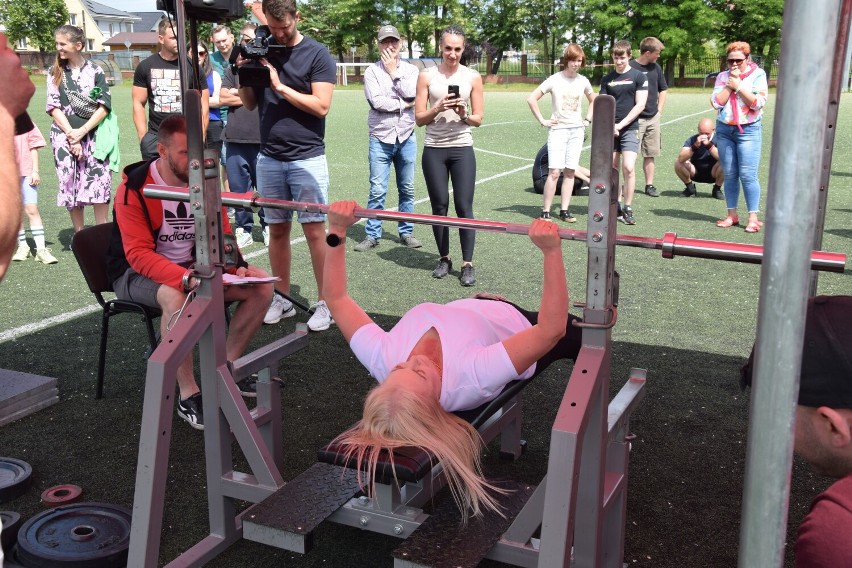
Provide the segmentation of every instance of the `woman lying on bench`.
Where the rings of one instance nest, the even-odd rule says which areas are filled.
[[[465,518],[470,513],[480,515],[484,508],[500,511],[489,491],[501,491],[483,479],[480,462],[481,437],[470,424],[450,412],[475,408],[496,397],[510,381],[531,378],[559,358],[575,359],[581,346],[581,332],[569,321],[569,302],[561,242],[555,223],[537,218],[530,227],[529,238],[544,254],[544,279],[540,312],[527,312],[498,296],[484,295],[443,304],[422,303],[409,310],[389,332],[383,331],[347,293],[345,246],[336,246],[344,242],[347,228],[356,222],[353,212],[357,204],[353,201],[333,203],[329,210],[329,235],[323,275],[323,294],[334,320],[357,357],[379,383],[367,396],[362,421],[334,441],[347,447],[347,459],[354,456],[360,468],[364,463],[372,488],[379,452],[406,446],[418,446],[433,455],[443,466],[451,492]]]

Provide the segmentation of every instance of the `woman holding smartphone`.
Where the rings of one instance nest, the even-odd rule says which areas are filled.
[[[440,44],[442,59],[441,65],[423,70],[418,79],[415,103],[415,118],[417,126],[426,126],[425,145],[422,160],[422,165],[433,214],[447,216],[449,203],[449,181],[452,180],[455,214],[460,218],[473,218],[473,202],[476,168],[471,129],[482,124],[484,108],[482,80],[480,74],[460,64],[465,44],[465,35],[460,27],[454,25],[443,29]],[[459,277],[462,286],[474,286],[476,279],[472,262],[475,240],[475,231],[467,229],[459,229],[463,263]],[[438,265],[432,273],[433,278],[445,278],[453,268],[449,253],[449,227],[433,226],[433,232],[440,257]]]

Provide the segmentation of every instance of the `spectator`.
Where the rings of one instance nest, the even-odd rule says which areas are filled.
[[[422,158],[424,176],[433,214],[447,216],[449,202],[449,179],[452,178],[454,207],[459,218],[473,218],[473,202],[475,186],[476,166],[471,128],[481,126],[484,116],[484,101],[481,75],[460,63],[465,45],[465,35],[460,27],[454,25],[443,29],[440,41],[442,60],[438,66],[426,68],[418,78],[415,106],[415,117],[417,126],[426,126],[425,145]],[[475,231],[467,229],[459,229],[462,253],[462,265],[460,280],[461,286],[473,286],[476,281],[474,267],[472,263],[475,243]],[[432,274],[433,278],[444,278],[451,272],[452,264],[449,254],[449,227],[433,226],[433,232],[440,259]]]
[[[706,183],[713,183],[712,196],[717,199],[725,199],[721,188],[724,178],[721,166],[718,160],[718,150],[715,139],[714,121],[709,118],[702,118],[698,124],[698,133],[690,137],[684,142],[674,166],[676,175],[684,182],[685,188],[681,194],[686,197],[691,197],[697,194],[695,182]]]
[[[225,126],[224,141],[229,150],[226,157],[226,169],[231,191],[244,194],[257,187],[257,173],[256,164],[260,149],[260,127],[257,109],[250,111],[243,107],[239,94],[239,78],[230,65],[225,68],[220,95],[220,102],[228,108],[232,120]],[[254,215],[251,208],[237,208],[235,212],[235,235],[239,248],[243,249],[253,244]],[[245,43],[254,39],[256,25],[248,22],[243,28],[241,35],[241,43]],[[261,207],[258,213],[262,229],[264,244],[269,246],[269,231],[264,219],[264,211]],[[294,315],[296,311],[292,311],[290,315]]]
[[[661,154],[661,130],[660,121],[666,100],[668,87],[662,68],[657,62],[665,45],[655,37],[646,37],[640,43],[640,56],[629,61],[631,67],[645,73],[648,86],[648,96],[644,110],[639,114],[639,137],[643,158],[643,168],[645,179],[645,193],[652,197],[658,197],[659,193],[653,184],[655,169],[655,158]]]
[[[365,96],[370,107],[368,115],[369,141],[370,188],[368,208],[383,210],[386,199],[391,165],[395,167],[400,212],[411,213],[414,209],[414,174],[417,146],[415,133],[414,102],[419,71],[414,65],[401,60],[399,53],[400,45],[400,34],[396,27],[386,24],[378,30],[378,45],[380,52],[380,60],[367,68],[364,77]],[[357,251],[365,251],[378,246],[382,233],[382,220],[370,219],[366,223],[366,238],[353,249]],[[399,222],[398,227],[400,242],[411,248],[419,248],[423,245],[413,235],[413,223]]]
[[[57,53],[47,83],[47,97],[46,112],[54,119],[49,132],[59,185],[57,205],[65,207],[69,212],[75,233],[84,228],[84,206],[93,205],[96,224],[107,223],[112,189],[112,175],[109,160],[99,159],[95,150],[96,140],[101,134],[97,129],[111,111],[111,97],[104,73],[98,66],[83,57],[85,35],[82,29],[71,25],[63,25],[56,29],[55,36]],[[117,129],[113,135],[117,141]]]
[[[26,70],[22,67],[18,56],[8,45],[5,34],[0,33],[0,77],[5,78],[0,84],[0,159],[0,200],[4,205],[0,210],[0,281],[5,274],[16,243],[16,235],[21,216],[20,173],[15,158],[14,139],[16,118],[25,115],[28,104],[35,91],[35,87]]]
[[[210,61],[210,55],[207,45],[200,40],[197,50],[199,65],[203,77],[205,77],[208,96],[208,121],[206,129],[205,148],[215,149],[221,156],[223,143],[222,138],[224,130],[220,98],[221,84],[222,79],[220,74],[215,70]]]
[[[762,225],[758,218],[761,192],[758,176],[762,145],[762,115],[768,92],[768,84],[765,72],[750,60],[750,45],[745,42],[733,42],[726,47],[728,69],[717,76],[711,101],[712,106],[718,110],[716,130],[716,142],[723,171],[725,188],[724,192],[727,206],[727,216],[716,223],[718,227],[728,228],[739,224],[737,209],[741,182],[748,212],[748,221],[744,231],[756,234]]]
[[[118,298],[130,300],[162,309],[161,334],[165,337],[174,316],[186,302],[187,294],[199,284],[190,267],[195,263],[195,232],[194,217],[187,203],[143,197],[142,189],[145,185],[154,184],[182,187],[188,186],[188,168],[186,122],[182,115],[167,117],[159,126],[158,151],[161,157],[153,162],[145,161],[128,166],[124,171],[124,178],[116,193],[114,216],[116,221],[109,249],[108,271]],[[225,347],[228,360],[233,361],[243,354],[249,342],[261,324],[263,314],[272,297],[272,284],[246,286],[227,286],[224,292],[225,301],[240,302],[232,315]],[[204,423],[201,394],[194,378],[191,353],[179,366],[176,373],[180,396],[177,414],[196,429],[203,429]],[[264,270],[247,264],[239,255],[236,267],[226,267],[227,272],[240,276],[266,277]],[[249,377],[237,383],[244,396],[255,396],[254,382]],[[230,233],[230,225],[223,210],[223,232]]]
[[[20,174],[21,194],[24,206],[24,212],[29,221],[30,231],[36,246],[35,260],[44,264],[54,264],[59,262],[46,247],[43,223],[37,206],[38,198],[38,187],[41,181],[39,169],[38,149],[45,146],[46,142],[38,128],[34,128],[28,132],[15,136],[15,146],[17,163]],[[16,261],[25,261],[31,256],[31,250],[26,238],[26,233],[22,220],[18,236],[18,248],[11,260]]]
[[[224,25],[218,25],[212,29],[211,39],[217,50],[211,54],[210,61],[214,70],[218,73],[220,77],[224,77],[225,72],[236,60],[238,52],[233,49],[235,41],[234,35],[229,27]],[[231,191],[228,178],[226,165],[227,149],[227,143],[220,145],[220,164],[222,168],[223,191]],[[223,126],[228,124],[228,107],[224,105],[219,108]],[[243,39],[245,39],[245,33],[243,33]]]
[[[240,86],[239,93],[245,107],[249,110],[259,109],[260,121],[261,149],[257,165],[259,191],[264,197],[324,204],[328,202],[329,181],[324,142],[325,118],[330,109],[336,76],[336,66],[327,48],[302,33],[297,29],[300,17],[295,0],[264,0],[263,10],[271,32],[270,45],[279,46],[269,60],[262,58],[261,63],[269,68],[270,86],[262,88]],[[307,241],[318,292],[318,300],[313,306],[314,311],[307,326],[314,331],[328,330],[333,321],[322,294],[325,247],[325,214],[298,212],[298,218]],[[293,212],[270,208],[265,212],[270,231],[269,255],[273,274],[281,279],[282,292],[290,293],[291,248],[290,239]],[[264,321],[274,321],[294,310],[291,302],[276,294]],[[238,57],[237,65],[246,62]]]
[[[619,192],[619,202],[623,198],[623,208],[620,202],[618,208],[618,219],[628,225],[636,224],[632,204],[635,187],[635,164],[639,148],[638,127],[638,116],[644,110],[648,95],[647,79],[644,73],[632,68],[629,64],[631,49],[629,41],[622,40],[615,43],[610,53],[616,68],[602,78],[600,94],[612,95],[616,100],[615,121],[615,143],[613,159],[613,168],[622,170],[624,180]]]
[[[566,47],[562,59],[563,70],[549,77],[527,97],[527,101],[533,113],[541,125],[549,128],[547,149],[549,170],[543,193],[544,202],[541,218],[550,219],[550,209],[560,175],[563,174],[566,191],[561,191],[561,204],[559,219],[573,224],[577,219],[570,213],[570,201],[575,173],[578,167],[586,126],[591,123],[593,111],[592,106],[595,95],[587,78],[578,74],[578,70],[585,65],[585,54],[579,45],[572,43]],[[541,113],[538,104],[539,99],[546,93],[551,93],[551,118],[545,120]],[[581,100],[584,95],[590,103],[585,117],[581,119]]]
[[[158,41],[160,45],[159,51],[142,61],[135,70],[132,92],[133,112],[133,119],[140,142],[141,157],[145,160],[158,159],[157,134],[160,123],[167,117],[173,114],[183,114],[183,95],[178,58],[178,44],[173,25],[169,19],[163,17],[158,24]],[[207,89],[201,89],[202,127],[205,133],[207,128],[209,95]],[[194,72],[184,81],[187,89],[199,89]],[[147,124],[145,117],[145,106],[150,103]],[[192,69],[192,65],[188,62],[188,69]]]
[[[852,360],[849,355],[849,347],[852,343],[852,296],[818,296],[808,301],[794,432],[794,450],[818,473],[838,480],[815,498],[808,513],[800,525],[795,546],[796,568],[833,568],[848,567],[852,558]],[[743,382],[750,385],[752,378],[753,352],[749,362],[743,369]]]

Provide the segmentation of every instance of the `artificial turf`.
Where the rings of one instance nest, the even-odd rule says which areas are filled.
[[[627,379],[630,367],[648,368],[647,396],[634,416],[624,560],[632,567],[722,567],[736,564],[750,394],[739,391],[738,372],[754,340],[760,269],[755,265],[684,258],[665,260],[654,250],[618,248],[615,263],[620,275],[619,323],[613,330],[612,393]],[[68,247],[72,230],[67,213],[54,205],[56,179],[48,150],[42,151],[41,208],[49,245],[61,262],[50,267],[33,262],[14,263],[0,287],[0,367],[59,378],[60,403],[0,429],[0,455],[24,459],[34,467],[34,484],[27,494],[0,507],[18,511],[26,518],[43,509],[38,497],[43,489],[68,482],[82,486],[85,500],[132,505],[144,385],[146,341],[142,325],[127,315],[113,320],[104,399],[93,400],[100,317]],[[310,346],[282,363],[285,476],[288,480],[312,464],[316,449],[358,418],[362,397],[372,383],[335,328],[310,336]],[[540,211],[541,197],[533,193],[530,175],[532,159],[547,137],[526,108],[526,91],[493,88],[486,91],[485,125],[474,132],[478,182],[474,207],[477,218],[527,223]],[[655,184],[663,194],[655,200],[640,193],[645,177],[637,171],[636,226],[619,225],[618,232],[660,238],[666,230],[690,237],[760,243],[764,235],[715,228],[714,220],[724,214],[724,202],[709,198],[709,186],[699,186],[699,198],[683,199],[671,166],[679,149],[701,116],[711,116],[707,92],[672,90],[663,117],[664,151],[658,160]],[[439,282],[429,276],[438,258],[428,227],[418,226],[414,233],[426,245],[417,251],[398,246],[394,225],[386,224],[381,246],[367,253],[348,253],[351,293],[380,324],[391,325],[409,307],[423,301],[443,302],[469,295],[453,276]],[[174,423],[160,562],[171,560],[208,534],[202,436],[178,420]],[[315,549],[304,557],[244,541],[234,546],[210,566],[389,566],[396,539],[325,524],[317,532]],[[361,91],[352,88],[335,93],[326,134],[332,198],[366,201],[368,191],[366,105]],[[526,237],[478,233],[475,260],[478,281],[474,290],[502,293],[525,307],[537,308],[540,295],[540,255]],[[484,462],[488,474],[536,483],[545,471],[550,427],[572,366],[561,362],[542,375],[525,390],[527,454],[515,464],[505,465],[490,451]],[[840,107],[823,249],[848,253],[852,232],[845,223],[852,206],[849,126],[852,122],[845,94]],[[815,494],[828,484],[796,459],[791,481],[787,567],[797,525]],[[113,88],[114,105],[120,119],[124,164],[137,160],[138,150],[131,120],[129,84]],[[317,291],[304,243],[294,244],[293,295],[313,302]],[[572,300],[584,299],[586,250],[582,243],[564,243]],[[760,179],[766,196],[775,97],[767,105]],[[821,274],[819,293],[852,294],[849,270],[842,274]],[[260,330],[252,347],[263,345],[291,331],[304,314]],[[42,111],[46,94],[42,81],[29,111],[46,137],[50,120]],[[269,268],[259,232],[247,254],[252,262]],[[419,213],[430,212],[420,169],[414,178]],[[572,200],[577,229],[586,228],[586,197]],[[349,247],[364,236],[362,224],[350,230]],[[453,234],[451,253],[459,258],[458,241]],[[391,190],[388,207],[396,204]]]

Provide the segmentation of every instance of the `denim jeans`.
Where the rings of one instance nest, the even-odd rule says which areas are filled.
[[[395,170],[399,200],[398,211],[410,214],[414,209],[414,188],[413,181],[417,149],[416,136],[414,133],[402,143],[384,143],[371,135],[369,142],[370,190],[367,208],[383,210],[387,193],[391,164]],[[382,230],[382,221],[375,219],[368,219],[365,229],[367,236],[377,240],[381,238]],[[406,222],[400,222],[398,228],[400,237],[411,235],[413,231],[413,224]]]
[[[261,195],[266,198],[312,203],[324,205],[328,203],[329,178],[325,154],[316,157],[286,162],[275,159],[261,153],[258,157],[257,164],[258,188]],[[293,211],[274,208],[270,208],[265,211],[266,224],[291,223],[293,218]],[[325,221],[325,214],[321,213],[299,211],[298,216],[298,223],[321,223]]]
[[[730,125],[720,122],[716,122],[716,143],[725,178],[724,187],[727,209],[736,209],[739,197],[741,181],[748,213],[759,213],[760,196],[761,192],[758,176],[758,169],[761,157],[762,143],[762,121],[750,124],[742,125],[742,134],[736,125]]]
[[[231,193],[247,193],[257,186],[257,176],[256,163],[260,148],[259,144],[229,142],[227,146],[228,150],[225,164]],[[250,208],[236,208],[235,217],[235,225],[249,233],[253,232],[254,214]],[[265,227],[264,212],[262,208],[258,211],[261,227]]]

